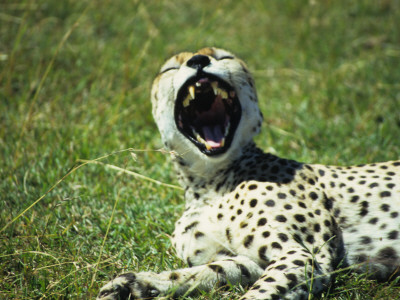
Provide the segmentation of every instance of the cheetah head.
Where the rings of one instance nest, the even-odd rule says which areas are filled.
[[[239,152],[246,145],[252,141],[254,135],[259,132],[262,120],[262,116],[258,108],[256,92],[253,80],[244,63],[229,52],[215,48],[204,48],[195,53],[184,52],[170,58],[162,67],[153,84],[152,95],[153,115],[160,131],[165,145],[170,149],[175,151],[184,156],[192,155],[191,160],[198,158],[204,161],[205,157],[212,160],[220,160]]]

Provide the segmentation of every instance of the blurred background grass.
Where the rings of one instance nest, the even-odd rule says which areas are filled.
[[[175,183],[174,173],[164,153],[153,151],[135,152],[136,158],[129,151],[115,152],[124,149],[158,150],[162,145],[151,115],[149,92],[152,80],[163,61],[176,52],[210,46],[226,48],[245,60],[254,74],[265,119],[263,131],[257,140],[261,147],[285,157],[310,162],[330,164],[355,164],[400,158],[400,2],[395,0],[359,1],[208,1],[73,0],[25,1],[2,0],[0,4],[0,152],[0,295],[0,299],[51,299],[66,298],[81,299],[94,297],[100,285],[116,274],[125,270],[162,270],[184,266],[175,256],[168,237],[183,208],[181,191],[171,188],[161,187],[100,165],[89,164],[75,170],[34,206],[26,210],[83,159],[94,159],[107,155],[101,161],[169,183]],[[399,288],[394,284],[378,284],[363,277],[343,273],[338,276],[336,284],[323,296],[330,299],[365,299],[400,298]],[[233,289],[201,294],[202,299],[235,298],[241,293]]]

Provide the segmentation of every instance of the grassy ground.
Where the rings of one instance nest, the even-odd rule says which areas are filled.
[[[175,256],[168,237],[183,207],[181,190],[162,186],[103,165],[108,164],[168,183],[176,184],[166,153],[155,151],[162,146],[150,112],[149,90],[153,76],[164,59],[176,52],[213,45],[229,49],[247,61],[255,76],[265,121],[263,131],[257,140],[263,148],[297,160],[330,164],[355,164],[400,158],[400,6],[398,1],[227,1],[191,1],[187,0],[161,1],[120,0],[78,1],[52,0],[22,1],[5,0],[0,3],[0,243],[0,299],[53,299],[62,298],[85,299],[95,297],[99,287],[110,277],[125,270],[162,270],[184,266]],[[378,284],[363,277],[340,273],[333,287],[322,296],[329,299],[392,299],[400,297],[400,288],[393,283]],[[203,293],[201,299],[236,298],[241,289]],[[82,163],[93,158],[104,164]],[[132,152],[129,148],[144,150]]]

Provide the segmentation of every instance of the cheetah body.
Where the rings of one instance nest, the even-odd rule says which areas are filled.
[[[195,53],[183,53],[172,58],[165,63],[154,83],[152,92],[153,112],[165,146],[174,152],[173,158],[180,182],[185,189],[186,209],[177,224],[171,239],[178,255],[188,264],[188,268],[160,273],[129,273],[120,275],[101,289],[98,299],[137,298],[149,298],[166,295],[185,295],[199,289],[208,290],[217,285],[234,284],[250,285],[249,289],[240,299],[307,299],[309,293],[318,294],[327,288],[336,269],[351,266],[355,271],[367,272],[371,277],[384,280],[396,275],[400,262],[399,232],[400,228],[400,162],[396,161],[349,167],[340,167],[305,164],[264,153],[254,145],[253,136],[259,133],[262,119],[252,78],[243,62],[223,49],[205,48]]]

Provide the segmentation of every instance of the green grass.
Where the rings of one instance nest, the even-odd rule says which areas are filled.
[[[102,284],[110,277],[125,270],[163,270],[182,267],[183,263],[176,258],[168,237],[184,206],[180,190],[155,184],[100,164],[87,164],[75,169],[82,161],[104,157],[100,161],[167,183],[176,184],[174,173],[165,153],[154,151],[162,146],[151,115],[149,91],[153,78],[164,59],[177,52],[213,45],[229,49],[244,59],[254,73],[265,120],[262,133],[257,139],[260,146],[283,156],[307,162],[344,165],[398,159],[400,155],[400,7],[399,1],[207,1],[124,1],[71,1],[59,0],[17,1],[8,0],[0,2],[0,251],[0,299],[22,299],[93,298]],[[394,283],[379,283],[342,272],[324,297],[328,299],[392,299],[400,297],[400,288]],[[240,295],[240,287],[229,291],[215,291],[201,294],[200,299],[228,299]],[[135,160],[128,148],[149,150],[136,153]]]

